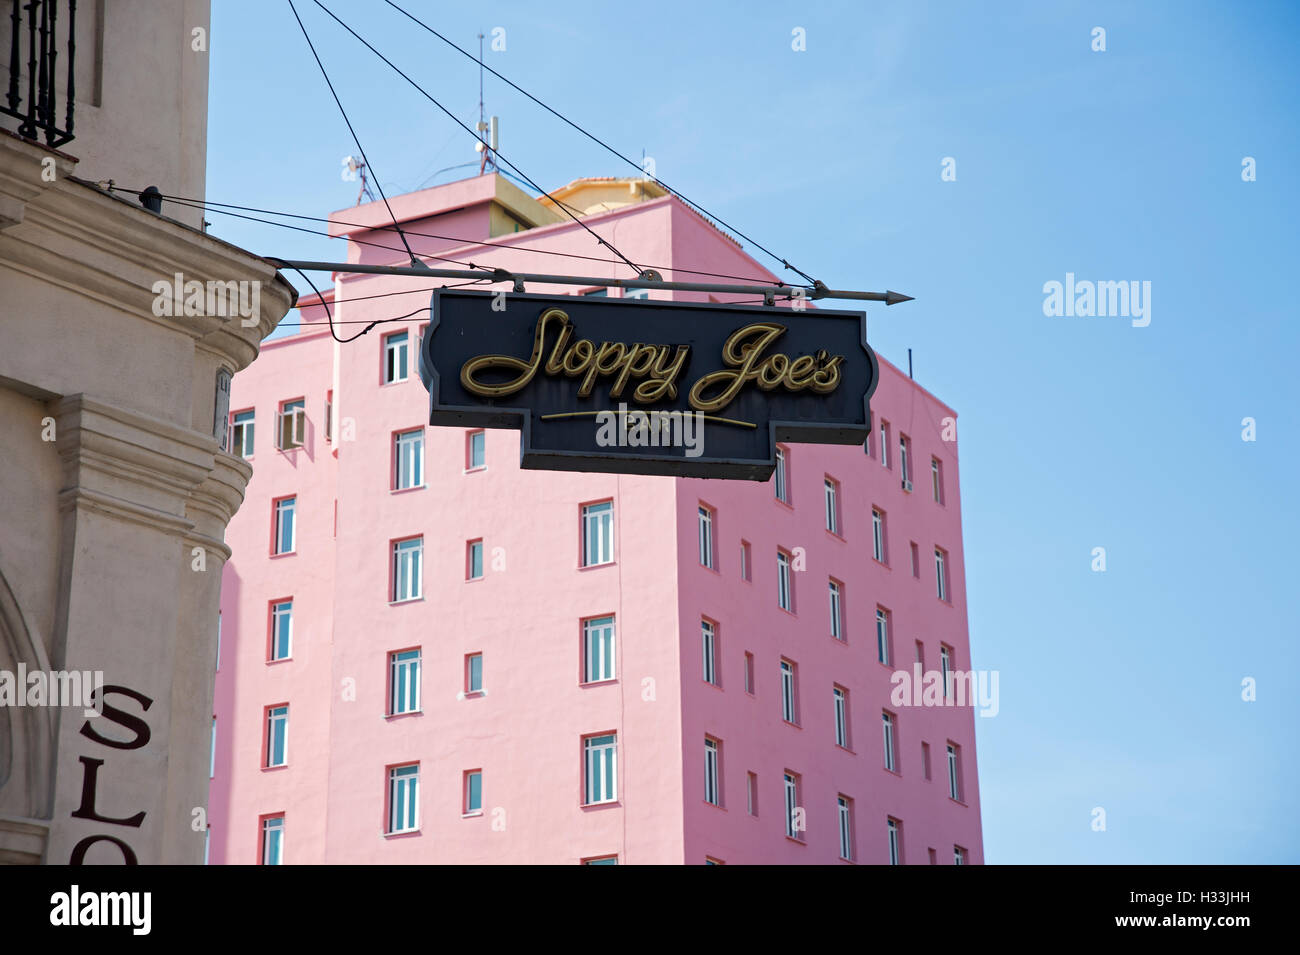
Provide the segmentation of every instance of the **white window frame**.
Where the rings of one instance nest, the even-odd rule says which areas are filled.
[[[940,652],[941,670],[943,682],[943,694],[945,699],[951,696],[953,687],[951,675],[952,671],[951,650],[947,645],[941,644]]]
[[[273,768],[287,765],[287,752],[289,720],[289,704],[282,704],[266,709],[266,745],[265,768]],[[276,751],[277,733],[279,737],[280,761],[276,762]]]
[[[795,826],[795,813],[798,808],[798,778],[790,772],[784,772],[783,776],[786,817],[785,825],[787,837],[798,839],[798,831]]]
[[[388,715],[393,716],[421,712],[422,653],[420,648],[389,652],[389,700]]]
[[[878,661],[887,666],[891,664],[891,659],[889,635],[889,613],[884,608],[876,607],[876,629]]]
[[[383,353],[384,357],[383,384],[399,383],[408,380],[410,367],[409,354],[410,330],[392,332],[383,336]]]
[[[831,578],[828,582],[828,587],[830,618],[830,635],[837,640],[843,640],[842,587],[838,582]]]
[[[294,553],[296,549],[296,495],[278,499],[274,505],[274,551],[275,555]],[[287,547],[285,539],[287,535]]]
[[[906,435],[900,434],[899,443],[899,451],[901,486],[904,491],[912,491],[912,483],[910,477],[910,441]]]
[[[467,580],[478,580],[484,578],[484,543],[482,539],[478,539],[467,542]]]
[[[215,754],[217,738],[217,716],[213,714],[211,727],[210,746],[210,766],[209,779],[215,778]]]
[[[701,504],[698,509],[699,558],[702,566],[709,569],[714,569],[713,512],[711,508]]]
[[[900,827],[897,821],[890,817],[887,822],[889,845],[889,857],[891,865],[901,865],[901,850]]]
[[[388,834],[397,834],[418,831],[420,824],[419,798],[420,780],[420,767],[417,763],[390,767],[388,773]]]
[[[486,432],[482,429],[469,432],[467,440],[467,470],[473,470],[485,467],[486,456],[485,451]]]
[[[932,457],[931,461],[932,481],[932,490],[934,502],[941,504],[943,503],[943,493],[941,464],[938,458]]]
[[[882,419],[880,426],[880,460],[882,467],[889,468],[889,423]]]
[[[789,612],[793,612],[792,603],[792,595],[790,557],[786,552],[778,550],[778,607]]]
[[[290,450],[301,448],[305,442],[305,397],[281,403],[277,416],[276,438],[278,450]]]
[[[617,638],[615,617],[611,615],[583,620],[584,676],[583,682],[588,684],[606,682],[616,679]]]
[[[885,548],[884,513],[879,508],[872,507],[873,557],[881,563],[885,563]]]
[[[775,498],[784,503],[789,504],[789,494],[786,450],[782,447],[778,446],[775,453],[776,461],[774,472],[774,488]]]
[[[701,619],[702,673],[704,682],[717,686],[717,653],[716,626],[710,621],[706,619]]]
[[[846,796],[838,795],[837,802],[840,849],[840,858],[849,861],[853,861],[852,829],[852,806],[850,801]]]
[[[959,782],[959,756],[954,744],[948,742],[947,747],[950,798],[956,801],[961,802],[961,796]]]
[[[393,566],[392,603],[399,603],[419,599],[423,596],[422,586],[423,556],[423,536],[394,541],[392,548],[393,558]],[[404,580],[408,585],[403,588]]]
[[[965,850],[958,846],[954,845],[954,865],[966,865]]]
[[[946,570],[946,555],[941,548],[935,547],[935,559],[937,594],[939,599],[946,602],[948,599],[948,590]]]
[[[720,748],[718,741],[706,736],[705,743],[705,802],[715,806],[721,806],[720,797],[720,779],[719,775],[720,755]]]
[[[285,817],[281,815],[262,819],[262,830],[261,865],[282,865],[284,856],[285,826]],[[272,834],[275,838],[273,845]]]
[[[783,718],[786,722],[797,725],[796,683],[795,666],[792,661],[781,659],[782,712]]]
[[[757,803],[756,796],[757,778],[756,774],[751,771],[746,772],[747,815],[756,816]]]
[[[394,490],[406,490],[424,487],[424,428],[394,433]]]
[[[482,770],[472,770],[464,772],[463,803],[463,813],[467,815],[482,813],[483,797]],[[473,805],[473,782],[477,778],[477,806]]]
[[[614,509],[612,500],[583,505],[582,510],[582,566],[589,567],[613,563],[614,529],[613,525]]]
[[[847,690],[836,685],[833,689],[835,744],[845,749],[849,749],[848,718],[848,699]]]
[[[884,764],[885,769],[892,772],[897,772],[896,745],[896,716],[886,711],[882,711],[882,725]]]
[[[584,738],[584,805],[598,805],[617,801],[618,776],[617,767],[617,733],[609,733]]]
[[[289,599],[273,602],[271,606],[271,642],[269,660],[273,662],[290,659],[292,655],[293,600]],[[284,653],[279,652],[280,648],[281,626],[282,620],[285,624],[285,638]]]
[[[255,409],[248,409],[231,413],[229,448],[229,453],[233,454],[245,459],[251,458],[254,453],[255,421]]]
[[[480,693],[483,689],[483,654],[479,652],[466,655],[466,693]],[[477,675],[475,671],[475,665],[477,661]]]
[[[829,532],[838,535],[840,531],[839,526],[838,503],[838,483],[827,476],[824,483],[825,492],[826,528]]]

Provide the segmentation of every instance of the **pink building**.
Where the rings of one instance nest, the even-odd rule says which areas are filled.
[[[519,470],[519,433],[427,427],[428,399],[415,367],[424,314],[386,323],[342,346],[319,324],[263,346],[260,358],[233,383],[231,442],[255,467],[245,502],[229,526],[215,702],[210,854],[211,863],[837,863],[983,862],[972,708],[893,704],[895,670],[970,670],[954,412],[882,359],[871,447],[787,446],[769,483]],[[576,224],[492,174],[395,198],[392,204],[419,255],[524,271],[627,277],[625,265],[553,254],[612,259]],[[772,280],[732,239],[655,185],[635,180],[579,180],[555,194],[632,259],[683,280],[704,280],[677,268]],[[327,292],[341,337],[426,306],[435,280],[341,273]],[[336,213],[332,231],[347,236],[350,261],[405,264],[381,203]],[[325,321],[320,300],[300,302],[305,324]],[[603,295],[604,289],[528,289]]]

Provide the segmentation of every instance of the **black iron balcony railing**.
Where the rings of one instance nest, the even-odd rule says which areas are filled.
[[[37,140],[43,136],[47,146],[58,147],[73,139],[75,90],[74,77],[75,54],[76,0],[68,0],[66,21],[66,82],[64,86],[66,105],[62,127],[58,122],[59,105],[56,93],[56,70],[60,67],[59,41],[60,14],[58,0],[12,0],[11,29],[7,92],[0,106],[0,113],[20,119],[17,133],[26,139]]]

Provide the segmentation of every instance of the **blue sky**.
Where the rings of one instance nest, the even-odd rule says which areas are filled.
[[[1298,863],[1296,736],[1300,706],[1286,677],[1300,632],[1295,603],[1300,327],[1295,288],[1300,192],[1294,167],[1300,151],[1300,7],[1282,3],[745,3],[408,3],[402,4],[464,47],[504,26],[507,50],[486,55],[493,67],[630,156],[652,155],[659,177],[832,287],[903,290],[917,301],[869,311],[873,347],[902,367],[912,347],[918,381],[958,409],[971,637],[975,667],[1000,670],[1001,713],[976,722],[986,856],[988,863]],[[212,17],[208,198],[320,216],[353,203],[357,185],[340,180],[340,158],[356,151],[286,3],[216,0]],[[465,134],[307,0],[295,1],[389,195],[470,174],[469,168],[431,174],[476,157]],[[547,189],[583,175],[625,174],[625,166],[488,75],[486,109],[502,118],[501,152]],[[477,120],[478,68],[377,0],[326,3],[469,124]],[[1077,279],[1150,281],[1150,326],[1138,329],[1122,317],[1045,317],[1043,283]],[[210,214],[215,233],[264,255],[341,259],[341,243]],[[1091,550],[1106,547],[1107,571],[1091,571]],[[1257,441],[1242,441],[1242,418],[1257,420]],[[1257,701],[1241,700],[1243,678],[1257,680]],[[1093,807],[1106,809],[1106,832],[1091,830]],[[956,181],[940,181],[943,158],[955,159]],[[1106,29],[1106,52],[1092,51],[1092,29]],[[806,30],[806,51],[791,50],[793,28]],[[1246,156],[1256,160],[1257,181],[1241,180]]]

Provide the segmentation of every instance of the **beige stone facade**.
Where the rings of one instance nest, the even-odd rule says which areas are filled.
[[[208,62],[189,47],[191,30],[209,25],[207,3],[83,3],[99,20],[97,105],[87,106],[77,139],[56,151],[17,137],[9,117],[0,126],[0,454],[0,672],[103,672],[96,716],[78,706],[0,705],[0,862],[197,863],[203,859],[218,608],[226,523],[241,503],[251,468],[223,450],[229,377],[247,366],[296,297],[292,288],[266,261],[203,233],[196,213],[156,214],[94,185],[120,168],[171,194],[202,196]],[[215,314],[165,314],[155,287],[179,274],[185,281],[258,283],[260,308],[249,317]]]

